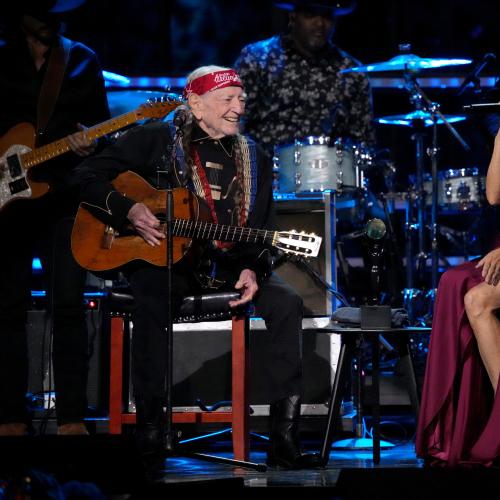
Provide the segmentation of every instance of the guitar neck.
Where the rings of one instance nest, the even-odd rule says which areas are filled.
[[[28,169],[32,167],[70,151],[71,148],[67,137],[56,141],[20,155],[20,160],[23,168]],[[134,123],[139,119],[135,110],[110,119],[104,122],[91,127],[86,130],[86,135],[88,139],[92,141],[110,133],[114,132],[123,128],[130,124]]]
[[[212,240],[228,242],[233,242],[264,243],[272,245],[275,240],[276,235],[276,231],[255,229],[243,227],[224,225],[201,221],[197,221],[182,219],[175,219],[173,225],[173,232],[174,236],[185,237],[203,240]]]

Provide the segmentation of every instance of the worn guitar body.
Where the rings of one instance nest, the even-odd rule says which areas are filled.
[[[166,266],[166,240],[162,241],[160,245],[153,247],[147,244],[139,234],[120,235],[113,229],[96,219],[82,204],[79,208],[72,234],[72,251],[77,262],[84,268],[95,271],[101,271],[115,268],[137,259],[143,260],[157,266]],[[118,177],[113,183],[117,191],[124,193],[135,201],[144,203],[160,220],[165,219],[166,205],[166,191],[157,190],[151,186],[140,176],[132,172],[128,172]],[[173,189],[174,211],[175,217],[180,219],[210,221],[210,214],[208,208],[199,202],[196,196],[184,188]],[[191,249],[192,239],[176,236],[173,240],[173,263],[177,262]]]
[[[17,199],[32,198],[37,198],[43,196],[50,190],[50,186],[46,183],[42,182],[36,182],[31,179],[28,172],[21,165],[16,176],[16,172],[6,167],[0,173],[0,208],[2,208],[8,203]],[[20,123],[10,129],[4,136],[0,137],[0,159],[5,159],[8,157],[13,157],[17,158],[33,149],[35,145],[36,132],[32,124],[28,123]]]
[[[173,232],[173,263],[178,262],[190,249],[193,241],[221,241],[239,243],[257,243],[274,246],[284,252],[305,257],[317,257],[322,239],[316,235],[293,231],[276,231],[218,224],[211,222],[210,212],[207,205],[186,188],[175,188],[173,192],[174,209]],[[72,234],[72,249],[74,257],[81,266],[92,271],[102,271],[119,267],[134,260],[142,260],[158,266],[166,266],[167,256],[165,239],[159,246],[153,247],[146,243],[143,238],[133,231],[119,233],[96,218],[82,204],[78,210]],[[113,182],[115,189],[137,202],[143,202],[160,221],[165,220],[166,192],[154,188],[141,177],[133,172],[127,171],[116,178]]]

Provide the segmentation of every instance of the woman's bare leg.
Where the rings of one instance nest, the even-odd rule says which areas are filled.
[[[500,322],[495,313],[500,307],[500,285],[493,286],[483,282],[469,290],[464,298],[465,310],[477,341],[480,355],[496,394],[498,379],[500,375]]]

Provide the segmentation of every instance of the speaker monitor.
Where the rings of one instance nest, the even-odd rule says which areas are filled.
[[[315,234],[324,238],[317,258],[308,259],[306,265],[293,257],[286,257],[283,264],[279,265],[275,271],[281,278],[294,288],[304,301],[304,316],[329,316],[332,312],[332,296],[312,275],[308,269],[315,271],[334,288],[336,288],[336,270],[333,246],[335,238],[335,202],[333,193],[324,193],[316,199],[284,199],[276,201],[276,208],[278,228],[283,231],[293,229]]]
[[[32,310],[28,312],[27,328],[29,371],[28,392],[35,395],[39,395],[50,390],[54,391],[53,373],[49,367],[51,336],[51,323],[48,315],[45,310]],[[89,366],[87,390],[89,406],[99,409],[103,409],[107,406],[108,385],[106,369],[109,364],[109,339],[102,328],[102,318],[103,312],[99,310],[88,310],[86,314],[89,343]]]

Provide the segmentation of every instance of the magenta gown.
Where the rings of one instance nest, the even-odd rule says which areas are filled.
[[[479,465],[490,466],[500,454],[500,396],[493,398],[493,391],[479,354],[476,341],[464,310],[464,296],[467,291],[482,281],[481,269],[475,269],[476,262],[468,262],[444,272],[440,280],[435,305],[416,439],[416,450],[418,456],[429,460],[431,465],[457,466],[462,465]]]

